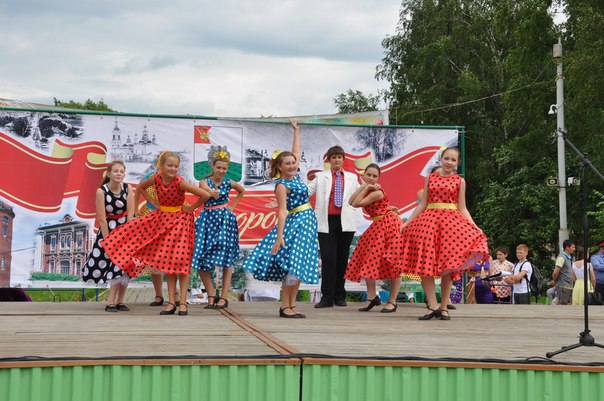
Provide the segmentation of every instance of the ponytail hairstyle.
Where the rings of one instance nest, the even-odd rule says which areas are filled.
[[[162,168],[166,162],[169,157],[171,157],[176,158],[179,162],[180,164],[180,157],[177,153],[169,151],[163,151],[158,158],[158,161],[156,166],[156,170],[160,173],[162,172]]]
[[[125,171],[126,167],[123,161],[119,160],[114,160],[108,164],[106,169],[103,173],[103,177],[101,185],[107,184],[110,181],[109,174],[114,166],[116,165],[120,165],[124,167]]]
[[[270,178],[280,178],[281,175],[279,169],[285,157],[290,156],[297,160],[295,156],[292,152],[288,151],[275,151],[272,156],[270,163]]]
[[[373,163],[367,165],[364,170],[365,171],[370,168],[376,169],[378,172],[378,176],[381,176],[381,169],[377,164]]]

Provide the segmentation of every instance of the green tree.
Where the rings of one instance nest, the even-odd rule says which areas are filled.
[[[117,111],[112,109],[102,99],[97,102],[92,101],[91,99],[87,99],[84,103],[76,102],[70,99],[67,103],[56,98],[52,98],[54,99],[54,105],[58,107],[62,107],[75,109],[86,110],[98,111],[111,112]]]
[[[380,99],[379,95],[371,95],[373,94],[364,95],[361,91],[349,89],[349,90],[336,96],[334,99],[334,104],[338,109],[338,114],[347,114],[378,110],[378,106]]]
[[[465,159],[468,188],[468,202],[477,223],[489,234],[492,246],[505,245],[512,247],[521,242],[527,243],[531,249],[531,256],[540,266],[548,265],[548,258],[557,251],[557,192],[545,184],[547,176],[556,176],[556,146],[551,134],[555,127],[555,119],[548,119],[547,110],[555,96],[555,65],[550,57],[558,32],[549,11],[551,4],[550,0],[529,0],[522,2],[511,0],[405,0],[402,6],[396,34],[383,40],[385,56],[377,69],[376,78],[389,82],[390,88],[387,94],[391,123],[398,124],[465,125]]]

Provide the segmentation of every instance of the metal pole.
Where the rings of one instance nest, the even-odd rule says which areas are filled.
[[[558,43],[553,45],[553,59],[557,63],[556,86],[556,104],[557,126],[557,145],[558,167],[559,208],[559,217],[560,221],[559,238],[559,248],[563,249],[562,245],[563,241],[569,238],[567,218],[566,185],[567,187],[565,168],[565,144],[562,132],[566,132],[564,118],[564,80],[562,68],[562,47],[561,38],[559,38]]]

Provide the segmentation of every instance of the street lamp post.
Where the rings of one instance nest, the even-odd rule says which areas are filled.
[[[563,249],[562,245],[564,240],[569,238],[567,219],[566,186],[565,159],[565,143],[563,135],[566,132],[564,118],[564,80],[562,68],[562,47],[561,38],[559,38],[558,43],[553,45],[553,60],[557,63],[556,84],[556,101],[555,112],[557,116],[557,146],[558,168],[559,209],[559,217],[560,221],[559,236],[559,248]]]

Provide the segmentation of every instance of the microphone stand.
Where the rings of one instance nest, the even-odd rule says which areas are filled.
[[[546,358],[551,358],[559,354],[582,346],[591,347],[597,347],[604,348],[604,345],[596,343],[594,338],[590,333],[589,327],[588,296],[589,265],[588,230],[589,229],[588,214],[587,168],[589,168],[604,181],[604,177],[592,164],[589,160],[586,154],[581,152],[567,137],[567,132],[559,129],[566,144],[578,155],[582,162],[582,173],[581,177],[582,183],[583,229],[583,243],[585,259],[583,268],[584,272],[584,331],[579,334],[579,342],[571,345],[561,347],[561,349],[553,352],[546,353]]]

